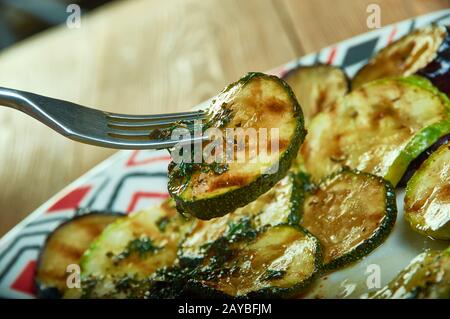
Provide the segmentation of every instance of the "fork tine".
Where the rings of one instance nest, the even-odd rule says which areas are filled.
[[[99,144],[119,149],[164,149],[171,148],[180,143],[184,144],[187,143],[194,143],[201,142],[203,138],[194,138],[186,140],[180,141],[167,139],[165,140],[141,139],[137,139],[135,140],[126,138],[124,139],[120,137],[109,137],[108,140],[102,141]]]
[[[175,121],[174,119],[167,119],[163,120],[135,121],[130,122],[116,121],[111,121],[107,124],[110,127],[121,129],[152,129],[165,127],[169,127],[176,124],[176,123],[181,121]],[[181,120],[182,122],[188,124],[192,124],[187,122],[193,122],[195,119],[188,118],[190,119],[185,119]]]
[[[112,129],[108,129],[106,133],[107,135],[112,136],[123,136],[127,138],[141,137],[145,136],[148,139],[150,139],[150,134],[151,134],[153,130],[124,130]]]
[[[191,112],[169,113],[165,114],[143,115],[132,115],[111,113],[105,112],[106,116],[109,120],[114,121],[121,122],[144,121],[171,120],[174,122],[182,120],[196,119],[205,118],[205,111],[195,111]]]
[[[108,136],[120,138],[131,139],[138,139],[153,140],[152,133],[153,133],[159,129],[141,130],[126,130],[128,129],[123,130],[114,128],[109,128],[106,133]],[[170,140],[170,136],[166,139]]]
[[[150,136],[149,132],[145,132],[139,131],[140,132],[128,131],[127,132],[121,131],[112,131],[107,133],[108,137],[107,143],[113,145],[117,148],[130,149],[160,149],[174,146],[177,144],[195,143],[200,142],[204,140],[204,136],[198,137],[194,137],[182,140],[172,140],[171,138],[159,139],[154,139]]]

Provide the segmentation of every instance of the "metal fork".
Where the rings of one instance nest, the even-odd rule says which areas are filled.
[[[196,120],[205,119],[205,111],[198,111],[150,115],[131,115],[106,112],[86,107],[69,102],[18,90],[0,87],[0,105],[10,107],[23,112],[43,123],[62,135],[79,142],[116,149],[159,149],[170,148],[179,143],[194,142],[200,138],[191,138],[187,140],[172,140],[169,136],[157,137],[157,133],[164,129],[172,128],[180,125],[189,125]]]

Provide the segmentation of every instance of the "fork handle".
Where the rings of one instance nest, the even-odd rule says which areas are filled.
[[[30,105],[30,101],[29,101],[23,96],[23,92],[13,89],[6,88],[0,87],[0,105],[13,108],[21,111],[25,111]]]
[[[47,113],[43,111],[40,105],[49,105],[56,100],[49,98],[32,93],[27,92],[8,88],[0,87],[0,105],[12,108],[22,112],[34,118],[60,133],[64,134],[65,132],[64,128],[47,114]]]
[[[0,87],[0,105],[16,109],[25,113],[42,121],[41,117],[42,113],[39,107],[30,99],[30,95],[37,95],[30,93],[26,92],[8,88]]]

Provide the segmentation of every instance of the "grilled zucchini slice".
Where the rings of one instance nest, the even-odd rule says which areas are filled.
[[[377,175],[389,180],[394,186],[398,183],[411,162],[425,150],[443,136],[450,132],[450,101],[424,78],[415,76],[411,77],[380,80],[365,85],[347,95],[334,112],[327,112],[319,114],[312,122],[308,129],[309,133],[301,150],[301,155],[304,161],[304,167],[316,182],[345,166]]]
[[[321,253],[320,244],[316,238],[298,226],[282,224],[260,230],[249,240],[218,240],[209,248],[208,255],[197,269],[194,279],[189,282],[190,289],[200,291],[204,296],[219,295],[238,297],[266,298],[271,297],[289,297],[299,293],[311,284],[318,272],[321,260]]]
[[[443,251],[435,251],[433,250],[425,252],[414,258],[406,268],[398,274],[396,278],[385,287],[373,294],[368,298],[377,299],[450,299],[450,249]]]
[[[401,180],[397,186],[400,187],[406,187],[408,182],[426,159],[432,155],[439,147],[445,144],[450,142],[450,134],[448,134],[443,136],[438,140],[431,146],[423,152],[409,164],[408,168]]]
[[[279,182],[269,191],[262,195],[255,201],[227,215],[209,220],[196,220],[193,226],[182,242],[179,249],[179,258],[182,264],[190,265],[194,263],[199,262],[204,258],[209,246],[221,237],[234,238],[241,236],[247,232],[257,230],[267,226],[272,226],[283,223],[287,223],[298,224],[301,206],[303,205],[304,195],[302,189],[304,182],[304,176],[290,172],[288,175]]]
[[[443,92],[450,94],[450,28],[443,26],[433,25],[414,31],[395,42],[389,45],[372,58],[356,75],[352,82],[353,88],[358,88],[364,84],[378,79],[395,76],[408,76],[416,74],[426,77],[437,87]]]
[[[318,238],[323,247],[323,269],[327,271],[344,266],[361,258],[368,254],[383,242],[392,229],[396,219],[396,206],[394,188],[380,177],[368,174],[344,169],[344,170],[325,179],[314,189],[306,195],[302,218],[300,224],[311,233]]]
[[[35,278],[35,282],[38,297],[47,299],[59,298],[63,295],[67,288],[66,280],[69,273],[66,272],[68,265],[78,264],[79,260],[85,251],[96,237],[98,237],[105,227],[117,220],[121,218],[121,214],[101,213],[92,213],[78,216],[58,226],[48,237],[38,259],[38,265]]]
[[[430,156],[419,168],[408,183],[404,201],[405,213],[405,218],[413,230],[430,237],[437,239],[450,240],[450,142],[443,145]]]
[[[322,64],[317,64],[310,66],[300,66],[286,74],[283,78],[291,87],[299,102],[302,108],[306,125],[308,125],[311,119],[318,113],[328,110],[333,110],[336,106],[339,100],[343,98],[345,94],[349,91],[349,80],[346,74],[341,68],[334,66]]]
[[[251,202],[266,192],[285,176],[303,141],[305,133],[302,111],[296,99],[289,86],[279,78],[259,73],[251,73],[226,88],[214,101],[209,110],[209,120],[206,127],[214,127],[220,129],[229,140],[233,141],[226,132],[235,129],[255,129],[260,134],[259,129],[267,129],[268,147],[272,146],[272,141],[278,141],[279,152],[267,152],[267,156],[259,149],[251,155],[248,138],[242,145],[234,140],[233,144],[236,150],[234,157],[223,159],[226,163],[203,164],[180,163],[176,164],[172,162],[169,166],[169,192],[176,201],[178,211],[188,213],[200,219],[208,219],[222,216],[237,209]],[[278,129],[279,134],[272,134],[272,129]],[[245,161],[235,160],[244,157]]]
[[[160,268],[171,266],[176,259],[177,249],[180,240],[190,226],[190,221],[177,212],[173,200],[168,200],[158,206],[138,212],[109,226],[93,243],[83,256],[80,262],[81,270],[81,290],[71,289],[66,293],[65,298],[131,298],[137,296],[129,294],[130,290],[124,288],[130,281],[137,282],[151,276]]]

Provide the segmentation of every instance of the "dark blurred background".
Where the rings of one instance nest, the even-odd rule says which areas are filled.
[[[0,50],[1,50],[21,40],[55,25],[65,22],[67,18],[66,7],[70,4],[78,4],[83,13],[90,11],[108,2],[112,2],[114,0],[21,0],[0,0]]]

